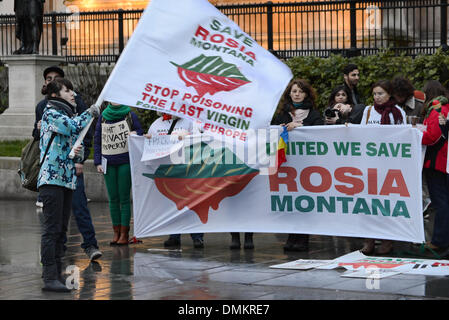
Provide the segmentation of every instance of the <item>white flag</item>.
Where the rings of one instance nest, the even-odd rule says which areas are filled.
[[[136,107],[160,111],[182,117],[202,121],[204,131],[246,141],[246,130],[259,128],[268,126],[281,96],[292,76],[290,69],[283,63],[262,47],[228,18],[206,0],[152,0],[144,12],[135,30],[103,90],[101,96],[105,100]]]

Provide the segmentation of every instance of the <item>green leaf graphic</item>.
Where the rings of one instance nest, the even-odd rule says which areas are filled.
[[[239,70],[236,65],[224,62],[220,56],[211,56],[209,57],[202,54],[202,55],[193,59],[181,65],[171,62],[175,66],[188,70],[194,71],[199,73],[225,77],[238,79],[249,82]]]
[[[186,155],[188,162],[187,164],[179,165],[161,165],[154,174],[142,174],[145,176],[153,179],[156,178],[202,178],[223,177],[239,175],[244,175],[258,172],[258,170],[249,167],[244,163],[232,152],[227,148],[217,149],[213,150],[206,144],[202,142],[201,146],[197,145],[191,146],[186,148]],[[232,164],[226,164],[230,162]]]

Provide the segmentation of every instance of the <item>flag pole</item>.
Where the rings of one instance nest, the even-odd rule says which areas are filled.
[[[69,155],[69,158],[72,159],[75,157],[75,149],[80,146],[91,125],[93,121],[94,118],[92,117],[88,124],[84,127],[74,145]],[[98,98],[95,104],[97,106],[100,108],[102,103],[103,103],[103,91]]]

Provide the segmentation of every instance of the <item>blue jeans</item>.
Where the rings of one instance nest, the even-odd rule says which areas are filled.
[[[203,240],[204,233],[192,233],[190,235],[193,241],[194,240],[196,239]],[[181,234],[173,234],[168,238],[176,239],[180,241],[181,239]]]
[[[80,246],[85,249],[91,246],[98,248],[97,241],[95,235],[95,230],[92,221],[90,212],[87,206],[87,198],[85,193],[84,182],[84,178],[82,173],[81,175],[77,176],[77,183],[76,188],[73,193],[72,207],[72,211],[76,221],[78,229],[81,234],[83,238],[83,242]]]
[[[429,191],[432,206],[435,210],[435,215],[433,233],[431,243],[442,248],[449,246],[449,184],[448,175],[439,171],[425,168],[424,171]]]

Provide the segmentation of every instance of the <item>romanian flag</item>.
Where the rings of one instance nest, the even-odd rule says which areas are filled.
[[[286,159],[286,155],[288,139],[288,133],[287,128],[288,127],[284,126],[283,131],[280,135],[280,136],[277,149],[277,167],[279,168],[282,164],[283,163],[287,161]]]

